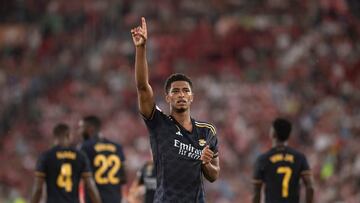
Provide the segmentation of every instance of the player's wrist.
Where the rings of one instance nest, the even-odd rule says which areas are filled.
[[[205,166],[211,163],[209,161],[207,162],[202,161],[202,166]]]
[[[135,45],[136,48],[145,48],[146,47],[146,43],[141,44]]]

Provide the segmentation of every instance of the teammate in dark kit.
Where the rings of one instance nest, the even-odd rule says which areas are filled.
[[[157,178],[157,187],[154,199],[154,203],[165,203],[169,202],[173,203],[182,202],[186,203],[193,202],[205,202],[205,195],[203,185],[203,177],[212,182],[218,178],[220,169],[219,165],[218,148],[218,141],[215,128],[211,123],[197,121],[190,116],[190,107],[194,97],[192,89],[192,82],[188,77],[182,74],[173,74],[166,80],[165,87],[166,101],[170,106],[170,115],[164,114],[155,104],[153,91],[149,83],[148,69],[146,57],[146,52],[147,30],[145,18],[142,18],[142,25],[131,30],[133,41],[136,48],[135,69],[135,76],[138,98],[139,109],[145,121],[147,127],[150,133],[150,141]]]
[[[83,118],[79,123],[80,130],[84,140],[80,149],[85,152],[89,159],[91,164],[91,169],[93,173],[96,184],[100,193],[101,198],[104,203],[117,203],[121,202],[122,196],[122,185],[126,183],[125,168],[125,157],[121,145],[102,137],[100,132],[101,128],[101,122],[98,117],[91,115]],[[90,203],[89,195],[85,194],[86,203]]]
[[[305,185],[306,203],[313,203],[313,188],[311,172],[305,155],[286,145],[291,132],[291,123],[285,119],[277,118],[273,123],[270,131],[270,135],[273,141],[273,148],[258,157],[255,164],[254,179],[254,190],[253,203],[260,203],[261,197],[261,190],[264,185],[265,187],[265,203],[299,203],[300,191],[300,179],[302,179]]]
[[[150,161],[145,163],[143,167],[138,171],[137,176],[130,188],[130,195],[133,202],[139,202],[138,199],[142,199],[144,200],[140,202],[147,203],[153,203],[156,187],[156,178],[155,169],[153,161]],[[144,191],[142,192],[141,193],[143,187]]]
[[[86,155],[72,147],[70,147],[70,132],[69,127],[65,124],[59,124],[54,127],[53,133],[55,137],[55,146],[41,155],[38,161],[35,174],[36,176],[31,199],[31,203],[39,203],[42,195],[42,188],[45,182],[46,184],[47,198],[47,203],[62,203],[66,202],[71,203],[79,203],[79,183],[82,178],[93,203],[101,203],[100,197],[91,174],[89,163]]]

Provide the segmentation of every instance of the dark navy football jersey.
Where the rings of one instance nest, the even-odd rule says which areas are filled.
[[[276,147],[271,149],[267,152],[259,156],[255,164],[254,179],[257,182],[265,184],[265,195],[266,203],[299,203],[300,186],[300,182],[301,176],[310,173],[309,165],[305,156],[301,153],[289,147]]]
[[[79,151],[73,148],[69,147],[65,147],[55,146],[41,155],[38,161],[36,169],[36,176],[45,178],[46,185],[47,191],[47,203],[62,203],[66,202],[71,203],[79,203],[79,183],[82,177],[91,176],[90,166],[86,155]]]
[[[195,203],[205,202],[204,188],[203,183],[203,176],[201,166],[202,163],[200,159],[203,148],[207,145],[212,149],[217,157],[218,151],[218,141],[216,135],[216,131],[213,125],[205,122],[198,122],[191,118],[193,129],[191,133],[184,128],[172,117],[163,113],[157,106],[153,111],[152,116],[148,119],[144,119],[150,134],[150,141],[153,154],[153,159],[155,164],[157,179],[157,186],[154,203],[182,203],[197,202]]]
[[[152,162],[148,162],[143,166],[139,172],[138,176],[139,178],[139,184],[145,186],[145,192],[144,203],[153,203],[154,199],[155,192],[156,188],[156,176],[154,164]]]
[[[85,152],[89,159],[91,164],[90,164],[94,177],[95,182],[99,191],[102,201],[108,203],[117,203],[121,202],[121,186],[125,181],[125,173],[124,169],[125,157],[121,145],[110,141],[107,139],[99,138],[95,138],[95,137],[90,139],[83,142],[81,149]],[[85,195],[86,202],[89,203],[91,202],[89,196]]]

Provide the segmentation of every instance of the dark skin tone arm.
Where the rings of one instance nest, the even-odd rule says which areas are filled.
[[[261,197],[261,195],[262,183],[258,182],[256,183],[254,183],[253,186],[253,194],[252,203],[260,203]]]
[[[302,179],[304,183],[305,187],[305,195],[306,203],[313,203],[313,198],[314,192],[312,176],[309,174],[305,174],[307,175],[302,175]]]
[[[100,197],[100,195],[93,179],[91,176],[88,176],[83,178],[84,183],[89,195],[92,202],[95,203],[102,203],[102,201]]]
[[[44,182],[45,182],[43,177],[35,177],[35,180],[33,189],[31,197],[30,203],[39,203],[42,195],[42,189]]]
[[[204,176],[208,181],[213,182],[219,177],[220,168],[219,163],[219,157],[213,158],[214,156],[214,152],[211,150],[210,149],[208,145],[203,149],[201,158],[202,162],[202,171],[204,175]]]
[[[141,25],[131,30],[132,38],[136,49],[135,64],[135,78],[137,90],[138,100],[139,109],[141,114],[146,118],[150,118],[153,109],[155,104],[154,98],[153,91],[149,83],[149,74],[146,56],[147,29],[146,22],[144,16],[140,19],[142,20]]]

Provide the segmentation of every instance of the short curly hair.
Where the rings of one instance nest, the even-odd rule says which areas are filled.
[[[164,86],[165,93],[168,94],[172,83],[176,81],[184,81],[188,82],[192,90],[192,83],[191,79],[187,76],[183,74],[179,73],[175,73],[175,74],[170,75],[167,79]]]
[[[64,123],[60,123],[56,125],[53,129],[53,135],[58,138],[62,137],[69,136],[70,131],[70,127],[66,124]]]

